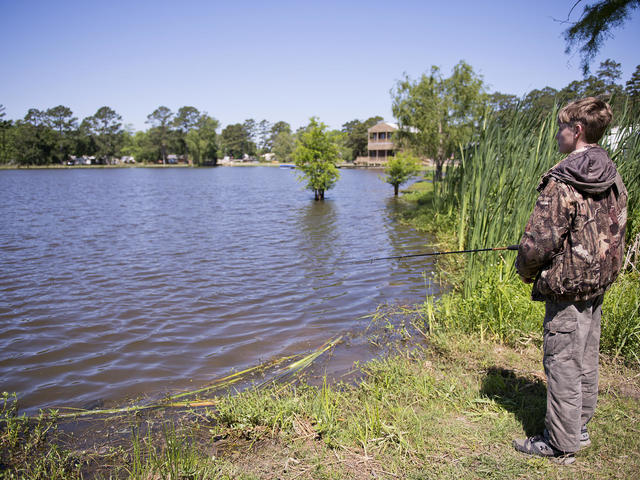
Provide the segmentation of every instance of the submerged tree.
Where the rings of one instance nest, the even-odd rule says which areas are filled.
[[[399,186],[418,174],[420,170],[420,163],[416,157],[406,152],[400,152],[389,159],[384,171],[386,175],[385,182],[391,184],[394,188],[394,195],[397,196],[399,192]]]
[[[299,133],[294,154],[295,163],[302,173],[300,180],[307,181],[307,187],[314,192],[315,200],[324,200],[325,191],[333,187],[339,178],[339,173],[336,165],[338,158],[338,152],[336,146],[331,139],[327,131],[327,126],[312,117],[308,126]]]

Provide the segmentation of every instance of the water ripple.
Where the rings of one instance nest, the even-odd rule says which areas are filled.
[[[0,171],[0,380],[3,390],[17,391],[27,412],[46,407],[117,403],[142,394],[157,398],[166,393],[197,387],[233,369],[245,368],[275,356],[297,353],[318,346],[344,330],[365,329],[363,317],[384,302],[419,302],[424,296],[423,270],[430,270],[432,264],[415,259],[346,266],[348,260],[414,253],[425,249],[425,237],[393,221],[398,205],[390,187],[380,181],[376,171],[346,171],[325,202],[314,202],[310,193],[300,188],[293,171],[269,168],[222,169],[147,169],[39,171]]]

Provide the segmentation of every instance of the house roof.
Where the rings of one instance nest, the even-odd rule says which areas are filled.
[[[394,123],[386,122],[382,121],[373,126],[368,129],[368,132],[385,132],[398,130],[398,125]]]

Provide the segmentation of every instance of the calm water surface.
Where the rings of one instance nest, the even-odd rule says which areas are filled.
[[[19,393],[22,407],[32,411],[44,407],[89,405],[98,399],[114,403],[143,394],[154,397],[202,385],[234,368],[242,369],[277,356],[303,352],[317,347],[338,334],[365,328],[369,320],[361,318],[382,303],[419,302],[426,294],[422,272],[431,268],[424,258],[344,266],[343,261],[415,253],[425,249],[427,238],[393,221],[399,207],[390,186],[379,179],[380,171],[343,170],[340,181],[323,202],[314,202],[311,193],[303,189],[292,169],[257,168],[0,171],[0,389]]]

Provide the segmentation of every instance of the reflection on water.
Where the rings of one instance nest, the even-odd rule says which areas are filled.
[[[82,406],[103,398],[109,405],[144,393],[154,397],[203,384],[235,368],[239,370],[276,356],[300,352],[317,347],[340,332],[364,329],[367,321],[360,319],[382,303],[419,302],[424,296],[423,271],[431,269],[429,260],[412,259],[345,265],[348,260],[407,254],[426,249],[424,236],[392,220],[398,206],[391,187],[382,182],[375,171],[341,171],[342,178],[323,202],[314,202],[311,193],[303,190],[293,171],[270,168],[219,168],[215,169],[165,169],[0,171],[0,379],[3,390],[19,392],[22,407]]]

